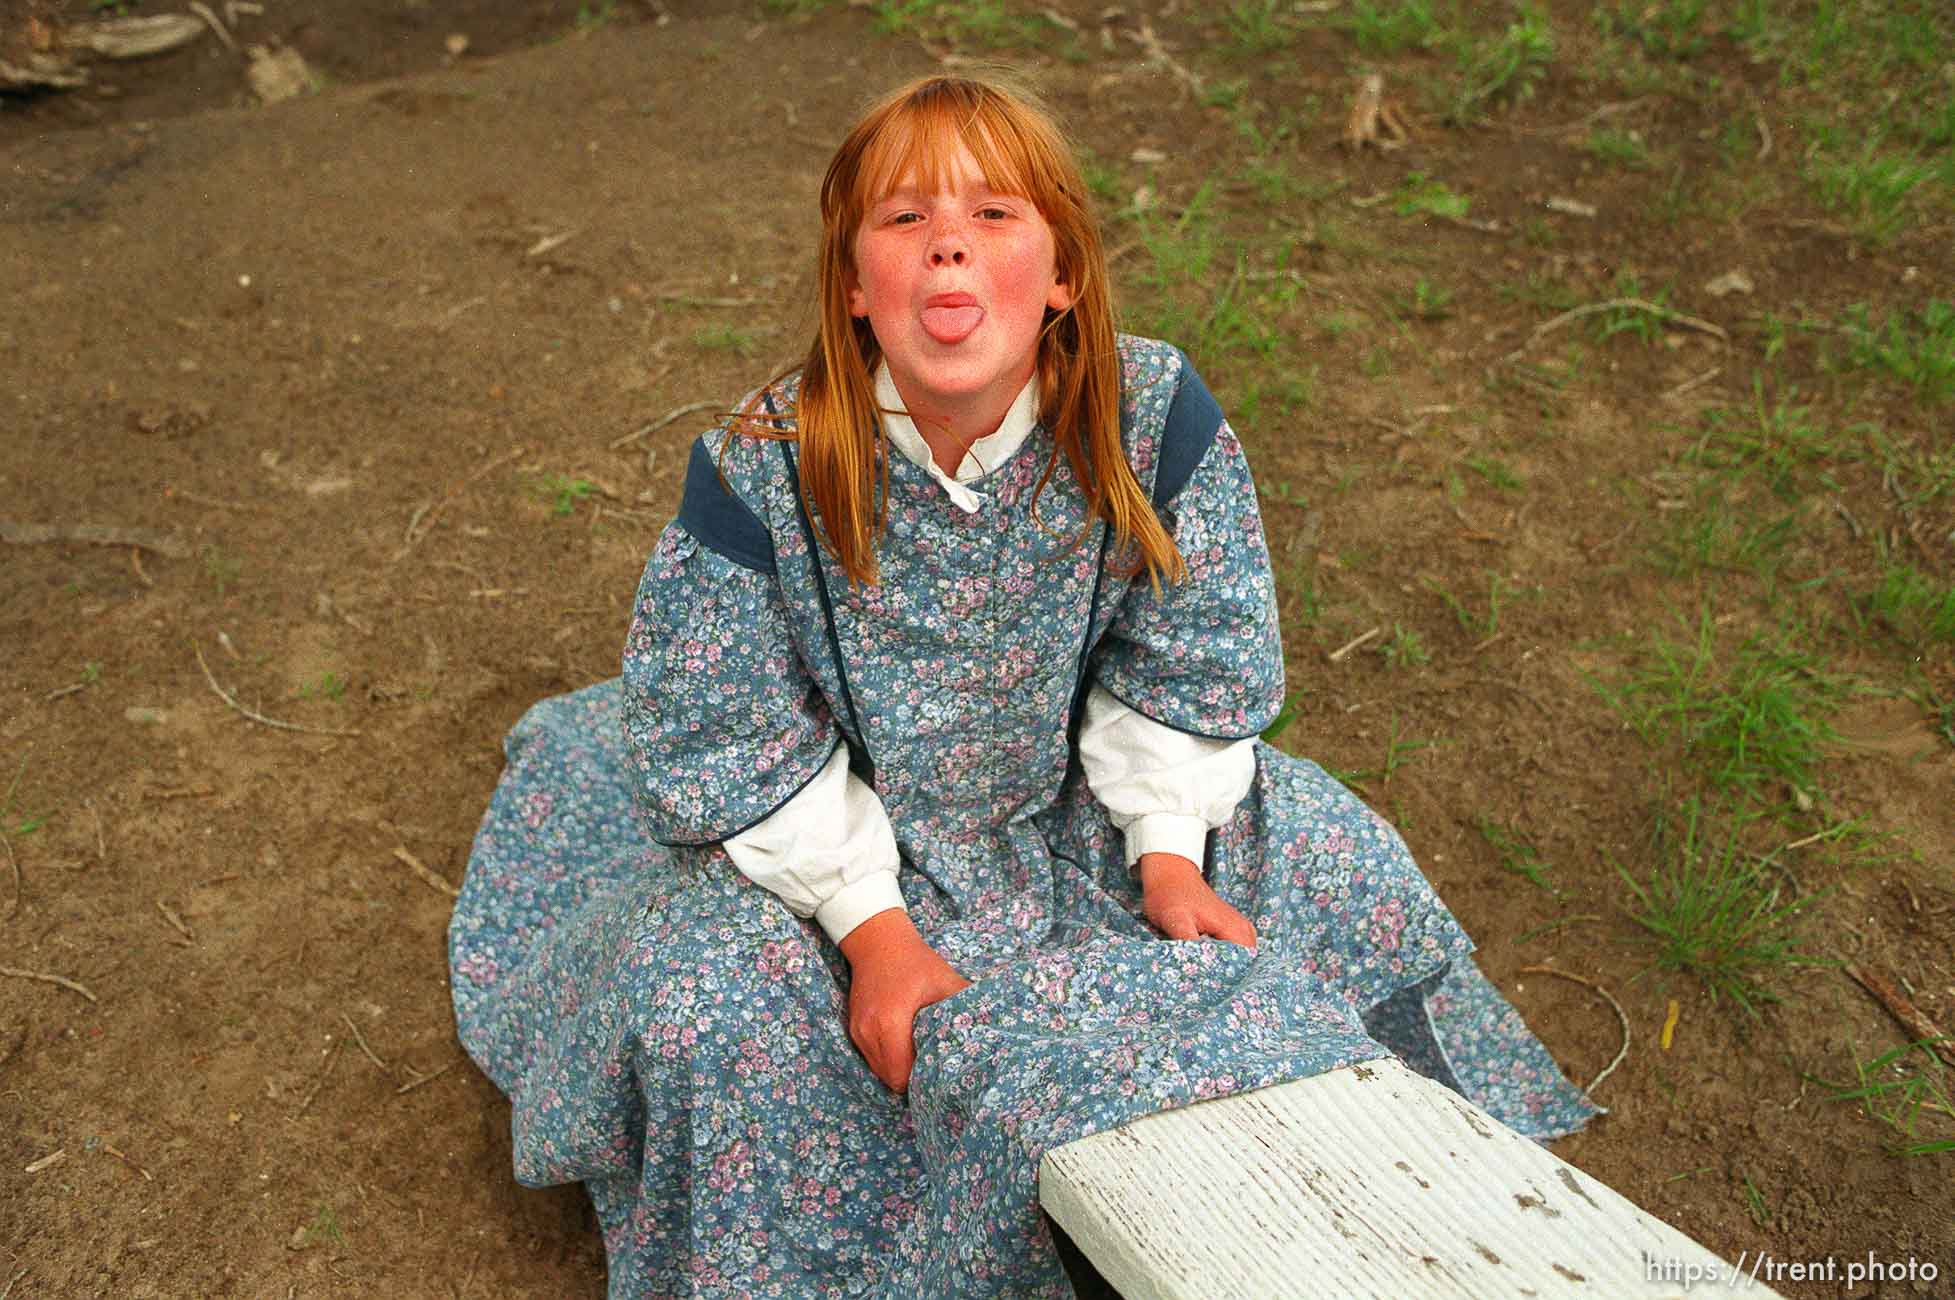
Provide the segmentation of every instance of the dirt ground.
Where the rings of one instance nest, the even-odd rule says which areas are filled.
[[[0,1286],[5,1296],[601,1295],[604,1257],[582,1192],[512,1184],[507,1103],[460,1054],[447,995],[444,926],[509,725],[534,700],[613,675],[640,565],[672,509],[699,414],[629,437],[686,403],[731,400],[805,339],[817,179],[863,94],[936,66],[931,51],[843,5],[789,16],[752,3],[580,6],[562,1],[270,0],[237,34],[289,43],[324,77],[319,94],[264,108],[246,91],[239,58],[212,38],[157,60],[100,67],[95,86],[0,108],[0,522],[142,530],[140,544],[0,544],[0,808],[18,878],[0,871]],[[1351,83],[1347,55],[1307,41],[1270,97],[1338,105],[1294,145],[1299,168],[1371,195],[1418,169],[1474,178],[1474,211],[1510,234],[1436,222],[1407,234],[1458,287],[1456,312],[1389,344],[1435,362],[1374,383],[1350,345],[1319,338],[1315,403],[1239,421],[1267,494],[1273,553],[1332,593],[1326,615],[1288,640],[1300,713],[1281,743],[1344,770],[1374,767],[1399,731],[1438,742],[1367,786],[1482,946],[1482,962],[1581,1083],[1615,1058],[1622,1031],[1588,987],[1525,969],[1549,963],[1612,990],[1630,1023],[1627,1059],[1595,1094],[1611,1111],[1558,1153],[1725,1255],[1933,1261],[1941,1283],[1857,1288],[1851,1295],[1955,1294],[1949,1160],[1892,1156],[1877,1125],[1818,1086],[1906,1037],[1839,969],[1798,970],[1757,1020],[1648,965],[1617,871],[1647,835],[1651,779],[1668,760],[1630,734],[1590,684],[1629,638],[1673,617],[1675,594],[1635,560],[1656,508],[1604,485],[1643,480],[1681,445],[1678,409],[1655,398],[1720,363],[1714,339],[1680,329],[1662,346],[1604,353],[1573,398],[1476,385],[1547,313],[1494,292],[1495,281],[1548,266],[1601,297],[1624,265],[1692,286],[1742,263],[1761,309],[1826,313],[1952,278],[1946,228],[1863,250],[1799,209],[1675,232],[1602,217],[1574,244],[1536,248],[1510,235],[1547,195],[1575,192],[1608,213],[1615,183],[1543,130],[1590,111],[1584,87],[1553,78],[1510,130],[1424,131],[1407,154],[1348,156],[1334,145]],[[1905,973],[1923,1011],[1955,1026],[1955,752],[1902,700],[1868,698],[1843,715],[1860,742],[1825,763],[1824,798],[1901,846],[1871,866],[1795,868],[1823,900],[1813,950]],[[1087,34],[1072,59],[1019,52],[1097,160],[1166,156],[1120,172],[1185,203],[1232,130],[1130,39],[1092,40],[1100,5],[1059,5]],[[1291,269],[1322,303],[1372,302],[1406,277],[1318,240]],[[1433,591],[1482,589],[1495,568],[1529,589],[1492,639],[1456,626]],[[1553,896],[1503,869],[1475,817],[1525,825],[1558,874]],[[1443,473],[1478,447],[1496,447],[1531,490],[1448,498]],[[1325,653],[1397,619],[1424,627],[1430,663]],[[1878,473],[1839,470],[1856,534],[1885,526]],[[1200,49],[1203,20],[1169,5],[1155,18],[1171,48]],[[1246,397],[1232,360],[1197,357],[1226,407]],[[1749,375],[1735,366],[1687,400],[1743,400]],[[1895,417],[1913,438],[1948,438],[1947,409]],[[1945,512],[1922,561],[1948,580]],[[1785,1283],[1790,1296],[1849,1295],[1842,1285]],[[1483,417],[1469,428],[1429,413],[1469,405]],[[1657,1043],[1669,998],[1681,1004],[1673,1043]],[[1945,649],[1922,670],[1954,687]]]

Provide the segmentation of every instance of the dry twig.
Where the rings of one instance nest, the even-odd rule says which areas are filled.
[[[421,861],[404,846],[397,846],[392,855],[409,868],[415,875],[432,888],[452,898],[459,898],[459,890]]]
[[[390,558],[396,562],[402,558],[428,535],[443,510],[457,498],[465,489],[486,476],[497,468],[526,454],[529,449],[526,445],[514,447],[502,455],[483,464],[439,498],[431,499],[415,510],[410,519],[405,535],[405,544]]]
[[[96,996],[81,984],[58,975],[0,966],[0,975],[49,983],[66,988],[82,996],[91,1003],[98,1003]]]
[[[1867,966],[1848,966],[1845,972],[1879,1002],[1914,1040],[1923,1040],[1926,1047],[1948,1065],[1955,1066],[1955,1043],[1939,1025],[1918,1007],[1886,972]]]
[[[404,1094],[431,1082],[452,1070],[457,1062],[452,1061],[433,1072],[425,1075],[420,1075],[416,1078],[396,1088],[396,1095]]]
[[[187,943],[195,943],[195,937],[193,932],[176,912],[168,906],[159,898],[155,901],[157,909],[167,923],[180,934]]]
[[[17,912],[20,906],[23,890],[22,876],[11,843],[11,836],[0,832],[0,846],[5,848],[6,856],[12,873],[13,887],[13,896],[7,912],[0,920],[10,921]]]
[[[1587,987],[1602,997],[1613,1009],[1619,1021],[1622,1034],[1621,1045],[1615,1057],[1582,1090],[1590,1093],[1623,1063],[1628,1054],[1631,1031],[1628,1017],[1618,1001],[1601,985],[1584,977],[1546,965],[1532,965],[1521,968],[1522,973],[1536,973],[1553,975]]]
[[[384,1073],[392,1074],[391,1068],[372,1049],[355,1023],[342,1011],[341,1018],[353,1035],[357,1044],[365,1055]]]
[[[1383,629],[1381,625],[1372,628],[1333,651],[1327,657],[1328,661],[1334,663],[1340,662],[1352,653],[1382,633]]]
[[[708,409],[723,408],[726,404],[710,400],[692,402],[676,408],[660,418],[643,426],[631,433],[617,439],[609,444],[610,450],[620,449],[641,438],[665,428],[684,416]]]
[[[147,1181],[154,1181],[153,1175],[144,1167],[111,1144],[104,1141],[102,1145],[103,1150],[112,1156],[120,1160],[140,1174]]]
[[[187,544],[170,534],[143,528],[80,524],[76,525],[42,525],[0,520],[0,541],[13,544],[77,543],[145,548],[170,558],[183,559],[191,554]]]
[[[310,734],[340,737],[353,737],[363,735],[360,730],[318,728],[269,718],[245,706],[219,684],[209,668],[199,645],[193,644],[197,660],[210,687],[228,706],[250,720],[272,728]]]
[[[1729,344],[1729,335],[1723,328],[1713,323],[1638,298],[1615,298],[1570,309],[1536,328],[1522,345],[1501,360],[1506,363],[1517,360],[1531,347],[1550,332],[1579,318],[1609,310],[1641,310],[1689,328],[1710,334]]]
[[[301,1116],[308,1110],[326,1082],[340,1054],[344,1039],[336,1039],[328,1052],[326,1061],[319,1075],[294,1114],[294,1118]]]

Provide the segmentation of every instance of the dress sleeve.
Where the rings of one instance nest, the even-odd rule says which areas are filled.
[[[1170,729],[1128,708],[1097,686],[1089,692],[1079,739],[1080,757],[1089,786],[1125,837],[1125,861],[1131,868],[1144,853],[1169,852],[1203,864],[1207,832],[1224,824],[1255,780],[1254,740],[1213,740]]]
[[[1284,696],[1284,671],[1275,589],[1254,486],[1240,442],[1209,398],[1205,402],[1213,423],[1201,431],[1207,442],[1185,483],[1159,508],[1188,571],[1184,579],[1155,586],[1143,575],[1132,579],[1091,659],[1092,681],[1135,712],[1175,730],[1222,741],[1254,738],[1276,718]],[[1207,394],[1185,362],[1178,381],[1183,391]],[[1164,465],[1179,448],[1171,444],[1161,451]]]
[[[891,824],[876,792],[849,770],[846,751],[838,748],[812,781],[760,823],[725,840],[724,848],[742,874],[781,898],[797,916],[812,916],[838,945],[855,927],[883,910],[906,907],[898,884],[899,856]]]
[[[681,517],[662,534],[641,582],[625,647],[622,674],[624,724],[641,809],[655,839],[668,844],[706,844],[723,840],[761,821],[816,777],[842,741],[824,698],[799,661],[775,577],[705,546]]]

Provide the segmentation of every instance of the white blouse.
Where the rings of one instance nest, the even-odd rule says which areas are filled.
[[[1131,709],[1097,686],[1089,689],[1078,746],[1088,784],[1125,836],[1125,857],[1130,868],[1144,853],[1167,852],[1202,863],[1207,833],[1227,820],[1255,778],[1254,740],[1218,741],[1174,730]],[[781,898],[796,915],[813,917],[837,944],[859,924],[885,909],[905,907],[897,882],[899,861],[893,830],[876,792],[848,770],[848,751],[840,746],[815,778],[767,818],[723,843],[740,872]],[[907,414],[885,363],[877,373],[877,394],[890,444],[933,476],[957,508],[976,514],[988,498],[969,485],[1014,455],[1037,422],[1036,377],[1020,392],[997,431],[972,443],[953,478],[937,467],[927,444]]]

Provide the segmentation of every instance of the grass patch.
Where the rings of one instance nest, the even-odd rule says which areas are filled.
[[[1766,398],[1762,376],[1754,376],[1752,403],[1743,409],[1716,408],[1705,413],[1706,429],[1682,458],[1687,462],[1734,475],[1755,476],[1777,496],[1790,499],[1806,468],[1841,456],[1845,444],[1815,422],[1810,407],[1796,404],[1797,389],[1788,389],[1769,404]]]
[[[1782,782],[1799,791],[1809,791],[1821,748],[1834,734],[1825,718],[1843,693],[1842,683],[1824,672],[1787,629],[1753,635],[1727,657],[1719,656],[1709,609],[1701,612],[1694,639],[1680,643],[1653,632],[1637,669],[1615,686],[1594,681],[1598,690],[1648,744],[1677,744],[1685,763],[1716,789],[1754,794],[1767,785]]]
[[[1685,509],[1665,515],[1667,525],[1653,547],[1655,568],[1668,577],[1679,578],[1706,571],[1749,573],[1770,590],[1791,545],[1800,537],[1800,515],[1795,511],[1762,517],[1752,505],[1728,492],[1722,479],[1699,484]]]
[[[1587,152],[1601,162],[1631,170],[1644,170],[1651,164],[1649,151],[1638,132],[1605,127],[1592,128],[1584,146]]]
[[[1392,195],[1393,210],[1400,216],[1432,215],[1450,219],[1466,217],[1471,205],[1471,199],[1453,190],[1442,181],[1430,178],[1425,173],[1416,171],[1411,173]]]
[[[1933,298],[1919,311],[1903,310],[1890,313],[1880,325],[1873,324],[1867,307],[1861,303],[1849,308],[1838,329],[1846,347],[1828,360],[1838,369],[1875,371],[1911,386],[1921,400],[1938,405],[1955,397],[1955,303]]]
[[[728,351],[742,357],[750,356],[758,345],[759,333],[726,326],[697,329],[691,336],[692,346],[711,351]]]
[[[1955,1136],[1929,1137],[1917,1131],[1924,1116],[1930,1117],[1939,1129],[1955,1134],[1955,1104],[1951,1103],[1950,1071],[1929,1049],[1930,1039],[1899,1046],[1868,1061],[1854,1060],[1856,1083],[1837,1084],[1808,1075],[1808,1079],[1832,1090],[1825,1100],[1831,1102],[1858,1101],[1863,1114],[1892,1130],[1896,1138],[1888,1147],[1897,1156],[1916,1157],[1955,1152]]]
[[[1659,60],[1688,60],[1703,52],[1708,39],[1703,20],[1708,0],[1663,0],[1659,3],[1644,3],[1640,0],[1628,0],[1596,10],[1594,16],[1595,24],[1603,34],[1633,40],[1647,58]]]
[[[343,698],[348,681],[339,674],[329,671],[320,675],[316,680],[302,684],[295,693],[299,699],[321,699],[337,702]]]
[[[206,575],[216,587],[220,597],[228,594],[229,588],[237,582],[241,574],[241,561],[215,546],[206,546],[202,554],[202,563]]]
[[[1487,570],[1488,584],[1484,613],[1478,611],[1435,580],[1428,579],[1426,584],[1449,608],[1462,630],[1479,639],[1489,638],[1498,631],[1501,612],[1507,595],[1515,588],[1496,571]]]
[[[1445,34],[1445,24],[1432,0],[1398,0],[1394,3],[1374,3],[1370,0],[1355,0],[1349,13],[1339,24],[1365,54],[1388,57],[1408,48],[1424,49],[1439,44]]]
[[[1521,877],[1550,894],[1558,897],[1561,891],[1547,878],[1553,867],[1542,858],[1530,839],[1510,825],[1496,821],[1482,814],[1475,818],[1476,829],[1499,856],[1502,869]]]
[[[1390,637],[1380,646],[1380,652],[1387,665],[1395,669],[1403,669],[1425,665],[1430,662],[1431,656],[1418,633],[1395,622]]]
[[[882,0],[873,7],[875,23],[884,33],[930,38],[994,50],[1021,48],[1048,48],[1058,41],[1060,56],[1074,62],[1085,55],[1076,37],[1041,13],[1018,12],[1000,0]]]
[[[567,517],[573,514],[577,504],[598,491],[598,485],[588,479],[551,473],[537,477],[530,482],[531,493],[550,505],[552,514],[557,517]]]
[[[1456,53],[1460,72],[1446,108],[1445,120],[1456,125],[1469,124],[1497,104],[1528,100],[1553,59],[1555,43],[1547,16],[1540,10],[1524,5],[1516,18],[1496,38],[1461,42]]]
[[[1890,562],[1884,571],[1880,584],[1865,596],[1866,612],[1882,621],[1905,641],[1913,645],[1928,643],[1955,643],[1955,584],[1937,581],[1910,565]]]
[[[1694,798],[1675,815],[1659,815],[1652,843],[1654,862],[1639,880],[1619,864],[1615,867],[1634,897],[1631,917],[1655,942],[1657,966],[1697,976],[1717,998],[1728,998],[1752,1014],[1760,1003],[1778,1000],[1766,981],[1794,967],[1829,964],[1797,949],[1800,915],[1817,897],[1785,897],[1786,878],[1772,867],[1771,859],[1748,853],[1740,842],[1742,819],[1734,820],[1720,838],[1712,833],[1704,807]]]

